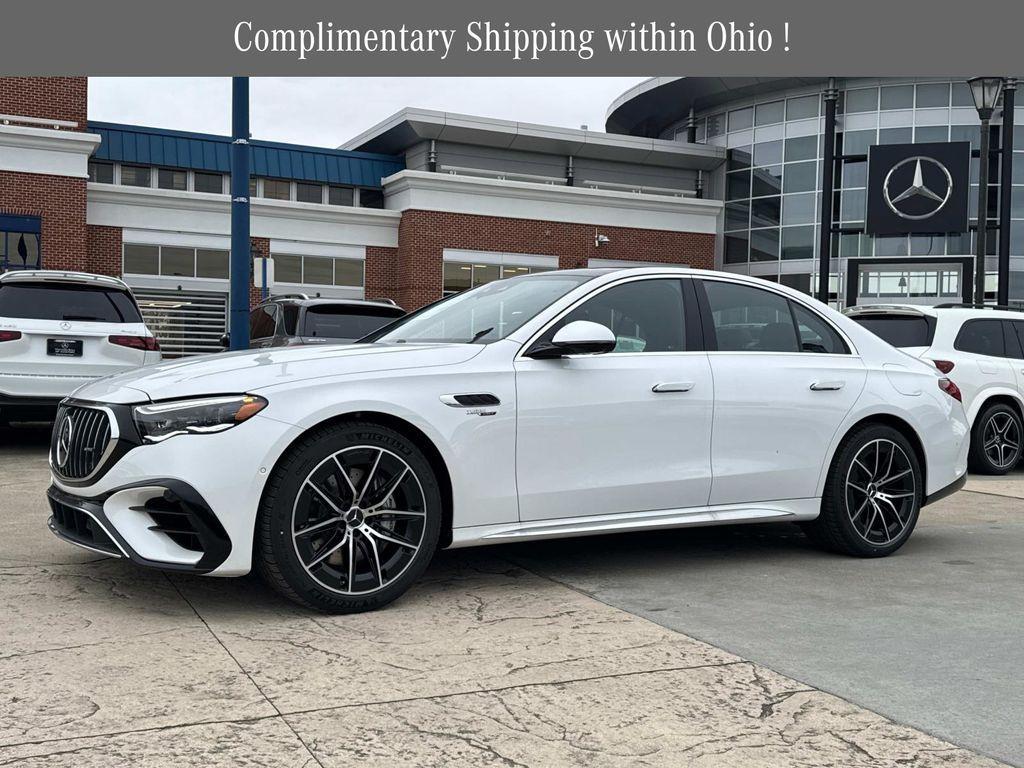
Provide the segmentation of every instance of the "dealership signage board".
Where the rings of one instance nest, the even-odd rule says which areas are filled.
[[[869,167],[866,232],[871,235],[936,234],[967,231],[971,149],[970,142],[873,145],[869,150]]]

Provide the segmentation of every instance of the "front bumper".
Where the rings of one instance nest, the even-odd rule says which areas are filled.
[[[210,573],[225,561],[231,552],[231,541],[216,516],[195,489],[177,480],[163,478],[115,490],[99,498],[85,498],[67,493],[54,486],[49,487],[47,494],[52,514],[48,522],[51,532],[62,539],[95,552],[115,557],[125,557],[140,565],[170,570]]]
[[[52,508],[56,502],[70,509],[71,524],[63,523],[55,512],[50,523],[51,531],[67,541],[151,567],[232,576],[247,574],[251,568],[254,526],[266,480],[281,454],[301,432],[298,428],[258,414],[241,425],[219,433],[177,436],[156,444],[127,444],[119,447],[96,475],[85,483],[66,480],[52,473],[53,484],[48,494]]]

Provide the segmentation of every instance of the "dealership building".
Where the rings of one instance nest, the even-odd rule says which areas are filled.
[[[976,249],[979,190],[980,118],[964,77],[863,79],[823,78],[657,78],[644,82],[618,98],[608,110],[607,128],[610,132],[726,148],[728,160],[704,178],[704,196],[725,202],[723,225],[716,246],[717,268],[752,275],[818,294],[821,245],[829,242],[828,282],[831,301],[841,306],[857,303],[947,303],[970,300]],[[997,298],[999,248],[1009,250],[1008,300],[1024,303],[1024,130],[1019,110],[1008,120],[1003,109],[1004,92],[991,117],[987,201],[986,300]],[[934,187],[945,186],[946,213],[957,204],[964,208],[961,223],[903,219],[904,226],[871,227],[872,198],[899,197],[900,189],[883,190],[891,167],[879,166],[869,175],[869,155],[883,156],[885,147],[902,148],[907,176],[902,192],[912,186],[916,159],[922,157],[925,175],[936,173]],[[830,226],[822,237],[822,200],[827,102],[832,97],[836,112]],[[964,178],[940,173],[931,155],[963,150]],[[1004,162],[999,150],[1006,144],[1003,133],[1013,142]],[[1000,206],[1002,191],[1009,191],[1005,213]]]
[[[825,235],[830,243],[829,287],[834,303],[957,301],[969,282],[977,215],[965,208],[977,195],[979,119],[962,79],[864,80],[791,79],[656,78],[625,93],[608,108],[607,132],[545,126],[407,108],[334,150],[251,139],[251,255],[274,259],[274,292],[350,298],[386,298],[412,310],[449,293],[512,275],[562,268],[670,263],[743,272],[814,293],[820,268],[825,107],[833,95],[837,103],[834,212]],[[230,242],[229,137],[89,121],[86,78],[0,78],[0,268],[78,269],[124,278],[169,357],[218,349],[226,318]],[[963,147],[974,191],[936,160],[924,158],[928,189],[949,178],[943,215],[964,204],[962,231],[923,232],[919,222],[896,234],[865,221],[872,197],[867,156],[872,147],[916,145]],[[1024,190],[1013,186],[1008,227],[999,226],[1002,162],[992,153],[988,290],[995,296],[998,248],[1009,239],[1009,298],[1024,301]],[[991,127],[993,149],[1001,147],[1003,112],[997,108]]]

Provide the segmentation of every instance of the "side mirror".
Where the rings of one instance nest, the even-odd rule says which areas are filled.
[[[551,340],[550,344],[542,345],[531,350],[530,357],[541,359],[546,358],[555,358],[575,354],[602,354],[614,350],[617,342],[615,336],[609,328],[598,323],[580,320],[569,323],[557,331]]]
[[[220,337],[219,342],[224,349],[230,349],[230,334],[225,334]]]

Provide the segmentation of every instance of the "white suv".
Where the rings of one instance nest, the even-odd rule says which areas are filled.
[[[161,357],[159,343],[144,323],[137,304],[128,286],[116,278],[83,273],[40,270],[0,273],[0,421],[52,419],[59,401],[81,386],[103,376],[159,361]]]
[[[1005,474],[1014,468],[1021,456],[1024,431],[1024,313],[1019,311],[951,306],[927,307],[896,305],[870,305],[847,309],[846,315],[891,344],[914,356],[931,361],[959,387],[971,427],[970,470],[984,474]]]

